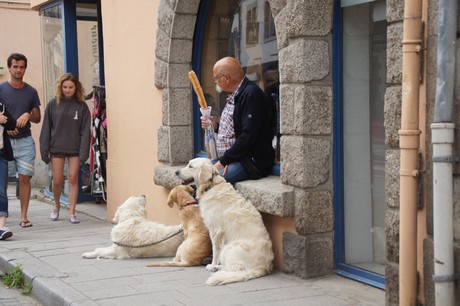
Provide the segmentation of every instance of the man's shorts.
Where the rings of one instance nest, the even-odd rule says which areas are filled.
[[[35,144],[34,140],[32,136],[28,136],[23,138],[18,139],[14,139],[10,138],[11,143],[15,160],[10,162],[9,163],[9,177],[14,177],[16,174],[16,172],[23,175],[32,176],[34,175],[34,168],[36,153]]]

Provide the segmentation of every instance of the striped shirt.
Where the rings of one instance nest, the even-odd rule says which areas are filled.
[[[218,132],[216,145],[218,157],[222,157],[225,152],[233,145],[236,139],[235,136],[233,117],[233,115],[235,104],[235,98],[239,91],[244,78],[237,87],[237,88],[226,100],[227,102],[221,115]]]

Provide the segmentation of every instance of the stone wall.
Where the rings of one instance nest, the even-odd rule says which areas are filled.
[[[332,85],[332,53],[331,36],[334,0],[292,0],[270,0],[277,33],[279,53],[281,121],[281,175],[278,179],[282,185],[293,189],[292,204],[283,204],[282,209],[265,207],[264,210],[285,214],[289,207],[293,207],[296,227],[298,234],[286,234],[283,240],[285,271],[306,278],[319,276],[332,273],[334,265],[334,229],[332,185],[332,110],[333,106]],[[192,128],[192,93],[187,73],[191,68],[194,27],[200,0],[162,0],[160,6],[158,16],[159,29],[157,35],[155,71],[156,87],[163,90],[163,124],[158,130],[158,159],[165,164],[155,170],[155,183],[160,184],[164,181],[165,173],[170,171],[165,168],[187,162],[193,157]],[[263,193],[251,184],[242,184],[236,187],[247,195]],[[284,191],[279,196],[290,194]],[[171,183],[171,178],[164,183]],[[301,252],[297,249],[301,245]]]
[[[158,130],[158,157],[159,161],[171,164],[178,164],[187,162],[192,157],[193,151],[192,122],[192,94],[188,74],[191,68],[191,64],[194,30],[197,12],[200,1],[196,0],[181,1],[175,0],[163,0],[159,6],[158,19],[158,28],[156,40],[155,81],[156,87],[163,90],[163,124]]]
[[[423,297],[424,301],[418,301],[424,305],[435,305],[434,283],[432,279],[434,272],[433,227],[433,171],[431,133],[431,123],[433,122],[436,86],[436,73],[438,26],[438,0],[427,1],[428,18],[424,25],[427,35],[424,41],[426,56],[424,66],[423,82],[426,86],[426,108],[421,111],[426,111],[426,115],[421,124],[426,124],[420,128],[426,132],[424,141],[427,149],[421,153],[420,166],[422,175],[419,193],[423,199],[420,203],[426,214],[426,227],[427,237],[423,242],[423,254],[418,254],[423,261],[423,292],[419,292],[419,296]],[[397,133],[400,111],[397,100],[401,101],[400,91],[395,88],[400,85],[399,81],[387,89],[385,105],[385,118],[386,142],[393,149],[387,152],[386,177],[386,193],[388,209],[386,222],[387,256],[388,262],[386,272],[386,305],[399,305],[399,274],[398,269],[399,251],[399,155]],[[460,163],[453,163],[454,177],[454,254],[455,274],[460,276]],[[453,156],[460,156],[460,128],[460,86],[458,81],[460,77],[460,56],[459,39],[457,39],[456,70],[456,75],[453,112],[453,121],[456,126],[453,152]],[[387,0],[387,15],[393,29],[401,27],[401,37],[404,0]],[[456,281],[454,290],[456,302],[460,301],[460,282]],[[392,54],[388,54],[388,64],[398,61],[393,58],[398,51],[394,50]],[[392,83],[396,80],[397,71],[387,77],[387,82]],[[398,36],[398,31],[389,31],[388,38]],[[460,33],[460,25],[457,23],[457,33]],[[460,12],[459,5],[457,14],[458,16]]]
[[[399,224],[400,220],[399,213],[399,192],[400,180],[399,175],[400,163],[399,140],[398,132],[401,126],[402,58],[403,20],[404,14],[404,0],[387,0],[387,19],[388,23],[387,34],[387,87],[385,95],[384,117],[385,137],[385,143],[391,148],[386,152],[385,179],[385,194],[387,209],[385,220],[386,246],[386,305],[399,305]]]
[[[427,53],[426,73],[427,83],[427,114],[426,118],[427,126],[427,153],[426,160],[429,161],[426,165],[426,172],[427,182],[426,186],[427,232],[427,237],[424,242],[423,248],[424,252],[424,287],[425,305],[435,305],[435,285],[432,279],[434,273],[433,226],[433,172],[431,134],[431,130],[430,126],[433,121],[436,95],[436,73],[438,26],[438,0],[429,1],[429,11],[427,23],[427,44],[428,48]],[[454,273],[458,278],[460,275],[460,163],[453,163],[454,211],[453,218],[454,226],[453,230],[454,236]],[[452,119],[455,124],[454,139],[454,143],[452,155],[456,158],[460,156],[460,63],[460,39],[456,40],[456,64],[454,88],[453,113]],[[456,280],[454,289],[456,305],[460,303],[460,281]],[[460,4],[457,9],[457,38],[460,31]]]

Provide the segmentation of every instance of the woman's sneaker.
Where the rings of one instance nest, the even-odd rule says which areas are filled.
[[[53,211],[51,213],[50,217],[52,221],[57,221],[59,218],[59,210],[57,209],[53,209]]]
[[[75,215],[70,215],[68,219],[70,223],[75,224],[81,223],[80,222]]]
[[[0,240],[4,240],[11,237],[14,234],[6,227],[2,227],[4,228],[0,228]]]

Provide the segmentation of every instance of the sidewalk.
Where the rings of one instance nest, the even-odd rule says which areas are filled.
[[[43,305],[203,305],[329,305],[385,305],[385,291],[335,275],[309,280],[305,280],[277,271],[268,276],[246,282],[213,287],[204,284],[209,274],[203,266],[187,268],[147,268],[145,264],[164,259],[95,260],[81,258],[82,253],[110,245],[110,231],[113,225],[105,221],[105,208],[103,204],[81,203],[77,205],[77,215],[82,223],[75,226],[67,221],[68,209],[61,209],[61,219],[53,223],[49,218],[52,207],[49,201],[45,202],[33,198],[30,203],[29,217],[34,227],[24,229],[19,226],[20,218],[20,203],[14,196],[14,185],[9,185],[9,191],[11,195],[9,204],[10,214],[7,225],[14,234],[10,239],[0,242],[0,270],[5,272],[9,267],[18,264],[22,265],[26,280],[33,284],[32,297]],[[39,190],[33,190],[33,194],[40,196]]]

